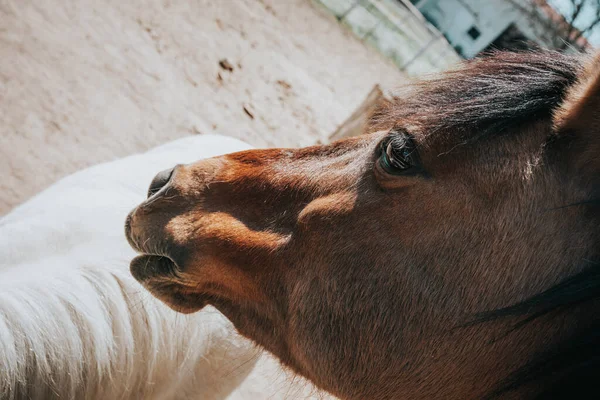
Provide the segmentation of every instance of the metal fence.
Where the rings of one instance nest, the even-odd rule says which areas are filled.
[[[362,40],[379,51],[394,62],[400,69],[410,75],[417,75],[444,70],[462,59],[438,30],[425,20],[421,13],[407,0],[313,0],[334,14],[338,20]]]

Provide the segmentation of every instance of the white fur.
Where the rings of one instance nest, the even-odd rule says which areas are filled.
[[[176,314],[146,293],[129,274],[129,261],[134,255],[122,234],[126,213],[144,198],[147,186],[156,172],[171,166],[219,154],[249,148],[245,143],[226,137],[207,135],[181,139],[143,154],[96,166],[65,178],[0,219],[0,399],[32,398],[91,399],[223,399],[236,388],[231,398],[265,399],[277,391],[285,393],[286,379],[282,380],[277,364],[235,333],[230,322],[211,307],[189,316]],[[262,370],[253,370],[253,377],[238,387],[253,369],[259,356]],[[282,387],[264,389],[275,382]]]

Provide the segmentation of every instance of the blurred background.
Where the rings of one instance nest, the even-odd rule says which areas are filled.
[[[62,177],[87,166],[132,154],[183,136],[216,133],[237,137],[257,147],[293,147],[325,142],[360,132],[370,111],[379,102],[390,98],[395,88],[421,75],[443,71],[461,61],[495,49],[551,48],[568,52],[586,51],[600,44],[600,0],[127,0],[71,0],[0,0],[0,170],[2,177],[0,196],[0,216]]]

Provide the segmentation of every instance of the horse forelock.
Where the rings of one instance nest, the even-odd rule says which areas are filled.
[[[523,122],[542,117],[547,118],[562,102],[569,87],[573,85],[583,70],[581,57],[550,51],[529,51],[525,52],[493,52],[484,57],[471,60],[456,68],[440,75],[422,79],[399,89],[394,101],[382,105],[371,118],[370,130],[390,129],[395,126],[409,126],[408,130],[415,130],[426,136],[451,132],[454,137],[466,140],[485,134],[503,132]]]

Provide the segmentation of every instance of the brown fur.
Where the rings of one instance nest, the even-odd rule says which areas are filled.
[[[299,149],[253,150],[177,167],[167,187],[130,213],[125,229],[132,245],[143,254],[132,262],[132,273],[146,288],[176,310],[190,313],[212,303],[232,321],[239,331],[279,357],[281,361],[323,388],[344,399],[455,399],[480,398],[494,391],[500,382],[539,353],[573,332],[573,323],[594,313],[587,309],[573,315],[547,316],[505,336],[513,320],[499,320],[477,325],[468,324],[480,313],[518,303],[581,271],[581,260],[598,260],[598,215],[591,206],[562,207],[588,199],[596,192],[596,180],[573,177],[578,156],[573,149],[585,149],[598,141],[598,127],[581,122],[571,126],[568,136],[561,128],[574,114],[578,120],[596,120],[598,82],[584,91],[588,96],[567,95],[578,85],[590,85],[579,59],[552,53],[504,54],[473,62],[442,77],[419,84],[414,92],[375,117],[375,133],[326,145]],[[407,131],[415,141],[421,166],[412,173],[391,176],[379,164],[381,142]],[[523,396],[537,393],[544,383],[540,381],[511,393]]]

